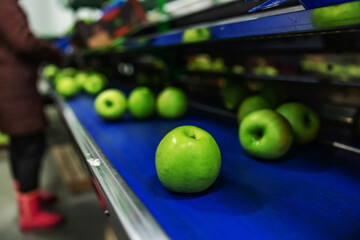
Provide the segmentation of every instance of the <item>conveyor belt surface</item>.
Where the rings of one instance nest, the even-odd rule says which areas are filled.
[[[128,184],[172,239],[328,239],[360,239],[360,160],[358,156],[329,146],[316,144],[302,148],[294,148],[282,161],[269,163],[255,160],[245,154],[239,143],[236,123],[230,124],[212,115],[201,113],[191,110],[186,117],[180,120],[170,121],[157,118],[145,121],[136,121],[127,116],[122,121],[107,123],[96,115],[93,106],[94,99],[85,95],[66,101],[83,126],[90,134]],[[183,125],[194,125],[207,131],[216,139],[222,154],[222,169],[219,177],[213,187],[203,194],[177,194],[167,191],[158,180],[155,168],[155,152],[160,141],[171,129]]]

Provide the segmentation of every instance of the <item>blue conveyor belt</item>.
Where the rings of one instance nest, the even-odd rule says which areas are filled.
[[[128,184],[172,239],[295,239],[360,239],[360,160],[358,156],[323,145],[314,145],[302,148],[294,148],[282,161],[270,163],[255,160],[245,154],[239,143],[237,126],[220,120],[210,115],[197,113],[193,109],[183,120],[169,121],[157,118],[146,121],[136,121],[127,116],[120,122],[105,122],[97,116],[93,108],[94,99],[86,96],[80,96],[67,102],[79,120]],[[155,151],[160,141],[167,132],[180,125],[195,125],[209,132],[216,139],[222,154],[222,169],[219,177],[213,187],[204,194],[177,194],[167,191],[158,180],[155,168]]]

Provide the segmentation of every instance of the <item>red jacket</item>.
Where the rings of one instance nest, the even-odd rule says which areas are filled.
[[[46,42],[35,38],[29,29],[25,14],[19,6],[16,0],[0,0],[0,131],[15,136],[26,135],[34,133],[44,128],[46,124],[43,109],[41,97],[37,91],[36,85],[38,64],[42,61],[57,62],[61,60],[61,53],[53,48]]]

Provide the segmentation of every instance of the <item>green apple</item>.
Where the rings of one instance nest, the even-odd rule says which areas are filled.
[[[335,63],[331,64],[332,67],[333,68],[329,69],[329,73],[333,75],[341,75],[344,71],[345,69],[343,68],[345,67],[340,64]],[[358,75],[360,76],[360,72]]]
[[[106,81],[107,81],[105,76],[101,74],[97,73],[93,73],[89,74],[86,80],[83,84],[83,88],[86,92],[90,94],[95,95],[102,91],[105,87],[106,85]]]
[[[241,74],[245,73],[245,68],[241,65],[234,65],[232,68],[232,72],[236,74]]]
[[[60,73],[59,73],[55,76],[54,80],[54,84],[57,85],[60,80],[64,78],[69,78],[69,76],[64,75]]]
[[[266,109],[256,111],[246,116],[241,123],[239,129],[239,136],[240,142],[246,152],[256,157],[264,159],[274,159],[279,158],[287,152],[291,146],[293,138],[292,130],[290,125],[286,119],[279,114],[272,110]]]
[[[8,146],[10,142],[10,140],[9,136],[0,132],[0,146]]]
[[[328,71],[328,64],[325,62],[316,62],[314,63],[315,65],[315,71],[317,71],[321,73],[327,73]]]
[[[184,31],[182,39],[184,43],[190,43],[203,41],[208,40],[210,39],[211,35],[210,31],[206,28],[198,28],[194,29],[188,29]]]
[[[360,67],[354,64],[350,64],[348,65],[347,65],[344,67],[346,72],[349,76],[356,77],[360,77]]]
[[[87,81],[88,75],[86,72],[83,72],[81,71],[77,73],[74,78],[75,80],[82,89],[84,84]]]
[[[155,110],[155,99],[154,95],[150,89],[146,87],[136,87],[130,94],[128,100],[128,107],[130,112],[133,117],[140,119],[147,118],[153,115],[153,114]]]
[[[158,97],[157,96],[156,104],[157,110],[160,116],[170,119],[178,118],[182,116],[186,113],[187,109],[187,97],[186,95],[181,89],[173,87],[168,87],[161,91],[160,93]]]
[[[260,95],[255,95],[247,98],[242,102],[238,109],[237,115],[237,119],[239,123],[249,114],[256,111],[263,109],[271,109],[271,105],[265,98]]]
[[[301,103],[295,102],[290,102],[281,105],[275,110],[280,114],[286,118],[289,122],[293,130],[294,136],[294,143],[300,145],[307,144],[313,141],[317,136],[319,130],[320,124],[319,118],[315,111],[309,107]]]
[[[260,95],[264,97],[268,102],[271,106],[273,108],[275,108],[280,104],[285,101],[287,97],[285,91],[281,90],[281,89],[270,86],[265,85],[261,90]]]
[[[258,66],[253,69],[253,73],[256,75],[265,75],[265,67],[263,66]]]
[[[301,60],[300,63],[302,70],[307,71],[312,71],[313,69],[313,64],[311,60],[303,59],[305,60]]]
[[[246,97],[248,93],[247,89],[244,85],[239,82],[231,81],[226,81],[225,85],[220,90],[220,95],[222,99],[224,106],[229,110],[235,110]]]
[[[95,102],[94,104],[96,113],[104,119],[113,120],[121,118],[124,114],[126,110],[127,106],[126,98],[125,94],[121,91],[117,89],[109,89],[102,92],[96,97]]]
[[[194,193],[203,191],[210,187],[215,181],[219,174],[221,167],[221,156],[219,148],[213,137],[207,132],[195,126],[182,126],[174,129],[167,134],[161,141],[156,150],[155,162],[157,174],[160,181],[166,188],[174,192],[187,193]]]
[[[42,72],[42,76],[46,78],[50,78],[54,77],[57,73],[58,71],[58,67],[56,65],[50,64],[44,67]]]
[[[58,72],[55,77],[54,82],[56,86],[57,84],[61,79],[69,77],[74,77],[76,75],[77,71],[76,69],[72,68],[65,68],[59,71]]]
[[[211,71],[220,72],[226,72],[227,70],[227,68],[225,64],[223,59],[221,58],[217,58],[212,62],[211,67]]]
[[[77,83],[73,78],[69,77],[65,77],[61,79],[60,79],[58,83],[56,85],[56,89],[59,94],[66,98],[75,96],[79,91],[80,89]]]
[[[330,27],[337,27],[342,26],[359,24],[360,22],[359,14],[360,10],[360,1],[354,1],[347,3],[321,8],[319,8],[312,10],[312,21],[314,26],[319,28]]]
[[[265,75],[273,77],[278,75],[278,71],[275,67],[271,66],[266,66],[268,67],[265,67],[264,73]]]
[[[191,63],[191,68],[193,68],[189,70],[199,70],[204,71],[211,70],[212,67],[211,58],[209,55],[205,54],[200,54],[202,55],[197,55],[193,61]]]

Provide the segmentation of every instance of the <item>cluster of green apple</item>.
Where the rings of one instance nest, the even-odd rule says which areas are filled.
[[[282,157],[290,148],[292,144],[303,145],[311,143],[317,136],[319,129],[319,119],[314,110],[304,104],[297,102],[289,102],[281,104],[284,100],[284,96],[275,88],[263,87],[257,95],[248,96],[247,89],[241,85],[237,85],[233,82],[228,82],[226,87],[227,91],[223,92],[224,96],[231,95],[226,98],[228,106],[232,108],[239,106],[237,115],[239,123],[239,140],[245,151],[258,158],[267,159],[274,159]],[[175,192],[186,193],[194,193],[203,191],[210,187],[218,177],[221,167],[221,155],[219,147],[214,139],[209,133],[204,130],[194,126],[181,126],[169,132],[161,141],[156,151],[155,160],[155,164],[158,177],[161,183],[168,189]]]
[[[188,61],[187,66],[187,70],[192,71],[204,71],[221,72],[225,72],[227,71],[227,67],[224,62],[225,61],[221,58],[217,58],[213,59],[208,55],[207,54],[203,54],[195,56]]]
[[[309,107],[299,102],[288,102],[280,105],[274,111],[269,102],[262,95],[257,95],[245,99],[239,108],[238,115],[238,119],[240,123],[239,130],[239,139],[245,151],[256,157],[264,159],[274,159],[282,157],[290,148],[293,143],[297,145],[305,145],[311,143],[317,136],[320,125],[319,118],[315,111]]]
[[[319,119],[316,113],[310,108],[300,103],[293,102],[291,103],[282,103],[286,100],[286,96],[280,89],[265,85],[257,84],[255,94],[251,94],[245,85],[234,81],[226,81],[220,92],[225,107],[230,110],[237,110],[237,119],[240,125],[239,137],[244,149],[258,157],[271,159],[281,157],[288,150],[292,143],[294,137],[294,144],[307,144],[314,140],[317,135],[319,128]],[[258,142],[263,139],[268,139],[273,144],[279,144],[283,148],[276,148],[263,140],[264,147]],[[259,112],[250,118],[246,120],[253,112]],[[279,136],[278,143],[274,140]],[[272,151],[268,148],[264,146],[271,146]],[[252,148],[257,149],[253,152]],[[283,130],[275,130],[283,128]],[[276,131],[279,133],[275,134]]]
[[[245,102],[245,107],[249,113],[242,120],[239,127],[239,140],[245,151],[256,157],[264,159],[275,159],[283,156],[290,148],[292,143],[300,145],[308,144],[316,138],[319,128],[319,120],[317,115],[312,109],[305,105],[297,102],[291,102],[280,105],[275,111],[271,109],[265,99],[260,96],[256,96]],[[219,147],[215,140],[209,133],[204,130],[194,126],[181,126],[172,130],[162,139],[157,148],[155,156],[155,164],[158,177],[161,183],[168,189],[175,192],[186,193],[194,193],[203,191],[210,187],[215,181],[220,173],[221,165],[221,155]],[[250,111],[253,106],[254,111]],[[261,105],[264,106],[259,110]]]
[[[341,79],[356,78],[360,78],[360,65],[352,64],[348,64],[346,65],[333,62],[321,61],[309,59],[305,59],[300,62],[300,64],[303,70],[306,71],[318,72],[323,74],[327,74],[333,76],[340,77]]]
[[[0,132],[0,146],[5,146],[9,145],[10,141],[10,140],[9,136],[5,134]]]
[[[83,90],[89,94],[93,95],[97,94],[105,88],[107,84],[107,80],[105,76],[100,73],[94,71],[90,72],[82,71],[71,68],[58,69],[55,65],[47,65],[43,70],[43,76],[47,78],[52,80],[58,93],[65,97],[73,97],[81,91],[79,90]]]
[[[187,107],[187,98],[185,93],[181,89],[173,87],[168,87],[161,91],[155,100],[155,94],[147,87],[137,87],[131,91],[127,100],[125,93],[117,89],[109,89],[102,92],[96,98],[94,106],[98,115],[107,120],[113,120],[122,118],[128,108],[128,110],[132,116],[137,119],[145,119],[153,116],[156,110],[161,117],[168,119],[173,119],[181,117],[186,113]]]

